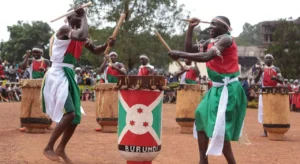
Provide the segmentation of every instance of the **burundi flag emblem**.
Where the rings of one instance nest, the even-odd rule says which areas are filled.
[[[123,157],[128,160],[137,161],[141,160],[146,161],[154,159],[158,154],[161,148],[161,137],[162,115],[162,106],[163,92],[157,91],[133,90],[118,90],[119,103],[118,136],[118,143],[120,152]],[[138,157],[139,159],[135,158],[138,153]]]

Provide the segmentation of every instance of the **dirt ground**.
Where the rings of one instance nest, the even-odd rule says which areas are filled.
[[[267,138],[260,137],[262,130],[262,126],[257,123],[257,110],[253,109],[249,109],[246,116],[245,125],[246,132],[251,141],[251,145],[247,146],[236,143],[232,143],[237,163],[242,164],[300,164],[300,113],[291,113],[291,128],[286,134],[286,141],[271,141]],[[48,140],[52,131],[50,130],[43,134],[31,134],[17,131],[20,124],[19,118],[20,116],[20,103],[0,103],[0,164],[54,164],[58,162],[51,162],[43,156],[42,151]],[[67,152],[69,156],[75,164],[125,164],[125,160],[120,157],[117,147],[117,133],[110,134],[93,131],[98,125],[95,120],[95,102],[83,102],[83,106],[87,115],[83,117],[82,123],[77,129],[67,148]],[[158,157],[153,162],[153,164],[197,164],[199,160],[197,142],[191,135],[184,134],[180,134],[180,128],[175,121],[175,104],[166,104],[163,108],[163,117],[162,150]],[[226,163],[224,156],[219,157],[208,157],[211,164],[221,164]]]

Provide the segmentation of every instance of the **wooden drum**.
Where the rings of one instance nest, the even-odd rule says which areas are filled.
[[[118,85],[119,89],[118,94],[119,103],[118,140],[118,148],[121,155],[127,162],[127,164],[151,164],[153,159],[157,157],[161,149],[162,121],[163,87],[165,83],[165,80],[163,76],[118,76]]]
[[[116,83],[100,83],[95,86],[96,96],[96,119],[98,123],[101,127],[102,128],[102,132],[112,133],[116,133],[117,131],[118,117],[118,94],[116,86]]]
[[[20,85],[22,89],[21,112],[20,119],[22,125],[26,128],[26,132],[33,133],[44,133],[46,128],[50,127],[52,123],[52,121],[49,116],[44,113],[43,113],[42,109],[41,100],[41,91],[42,79],[37,80],[35,79],[24,79],[20,81]]]
[[[270,140],[273,140],[280,141],[284,140],[284,134],[289,130],[290,126],[290,115],[288,87],[265,87],[262,89],[263,103],[263,125],[264,129],[268,132],[268,136]]]
[[[197,107],[202,99],[204,94],[207,90],[207,86],[206,88],[205,85],[195,84],[181,84],[177,91],[176,113],[176,122],[180,125],[181,129],[181,133],[186,134],[191,134],[193,133],[193,129],[195,118],[195,111]]]

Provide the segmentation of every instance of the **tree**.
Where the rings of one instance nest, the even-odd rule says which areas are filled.
[[[177,31],[182,32],[183,22],[177,21],[184,17],[183,10],[183,6],[177,7],[177,0],[146,0],[142,1],[138,0],[94,0],[93,3],[96,4],[89,8],[89,16],[95,26],[99,27],[99,25],[108,24],[112,25],[117,22],[122,12],[127,13],[127,18],[120,31],[117,38],[117,44],[113,50],[119,53],[119,60],[129,67],[127,68],[130,70],[138,66],[139,60],[138,56],[144,53],[148,55],[152,63],[153,64],[158,67],[166,67],[170,61],[167,55],[166,49],[162,46],[153,32],[155,28],[160,32],[170,45],[176,44],[178,40],[177,36],[173,34]],[[102,29],[93,35],[90,36],[101,42],[105,42],[108,36],[112,35],[113,28],[107,27]],[[89,0],[74,0],[75,5],[85,3]],[[169,42],[171,38],[173,42]],[[179,46],[183,47],[183,43]],[[101,38],[97,38],[101,35]]]
[[[26,50],[31,50],[34,45],[39,44],[45,46],[44,57],[49,58],[48,48],[49,40],[53,32],[48,24],[41,21],[34,21],[30,24],[28,23],[24,23],[21,21],[17,21],[19,22],[15,25],[6,27],[8,28],[8,32],[10,32],[10,39],[6,42],[1,42],[0,47],[0,54],[3,59],[9,61],[7,62],[14,63],[21,62],[23,59],[23,55],[25,54]]]
[[[292,22],[284,20],[279,20],[276,24],[275,30],[273,34],[273,41],[265,53],[269,53],[273,55],[275,59],[274,64],[280,68],[283,76],[286,78],[298,79],[300,76],[300,43],[300,26],[295,24]]]
[[[238,46],[250,46],[261,45],[262,43],[260,36],[261,36],[261,28],[260,24],[252,25],[248,23],[245,23],[243,27],[243,32],[236,38],[236,42]]]

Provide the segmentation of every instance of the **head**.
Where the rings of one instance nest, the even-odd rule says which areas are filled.
[[[41,45],[37,45],[33,47],[32,51],[32,55],[36,60],[40,59],[43,54],[43,47]]]
[[[153,71],[153,75],[157,76],[158,74],[158,73],[157,69],[154,69]]]
[[[295,80],[291,79],[289,81],[290,83],[294,83],[292,82]]]
[[[81,27],[81,18],[75,13],[67,17],[67,21],[69,25],[70,26],[74,29],[77,29]],[[68,10],[68,12],[74,9],[72,8]]]
[[[284,79],[284,83],[287,84],[288,83],[288,79]]]
[[[298,85],[299,83],[298,79],[297,81],[296,79],[294,82],[295,85]]]
[[[117,59],[118,55],[116,52],[111,52],[109,55],[109,56],[111,59],[113,63],[115,63]]]
[[[211,24],[209,28],[209,33],[211,38],[214,38],[220,35],[226,34],[227,33],[232,30],[230,26],[230,22],[228,18],[223,16],[218,16],[214,18],[213,18],[211,22]]]
[[[191,65],[192,63],[192,61],[188,59],[184,59],[186,65]]]
[[[271,66],[273,63],[274,59],[273,55],[269,54],[268,54],[264,57],[265,63],[267,66]]]
[[[147,55],[143,54],[144,55],[140,55],[140,61],[142,65],[147,65],[149,62],[149,57],[148,59]]]

